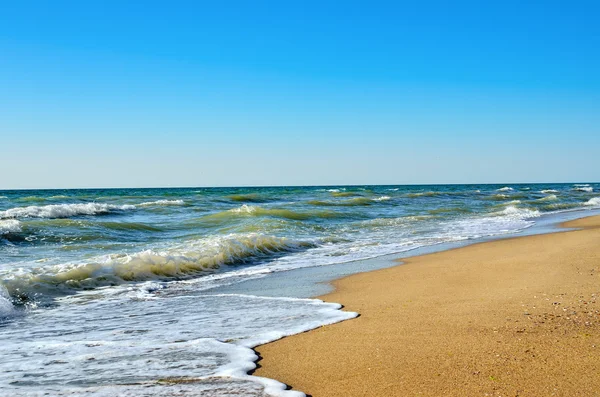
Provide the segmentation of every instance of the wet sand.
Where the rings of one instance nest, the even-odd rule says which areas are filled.
[[[567,223],[563,226],[585,229],[535,236],[521,237],[477,244],[462,248],[403,260],[404,265],[346,277],[335,282],[336,291],[319,299],[345,304],[345,310],[360,312],[358,318],[290,337],[256,348],[262,358],[254,375],[277,379],[314,397],[355,396],[600,396],[600,217],[590,217]]]

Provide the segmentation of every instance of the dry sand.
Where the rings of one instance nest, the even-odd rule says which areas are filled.
[[[600,396],[600,217],[590,217],[563,225],[586,229],[482,243],[458,249],[407,259],[401,266],[350,276],[335,282],[336,291],[320,298],[326,301],[341,302],[347,310],[359,312],[360,317],[260,346],[257,350],[262,357],[255,375],[277,379],[314,397],[355,396]]]

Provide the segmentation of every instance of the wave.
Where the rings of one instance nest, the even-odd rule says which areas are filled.
[[[496,190],[500,192],[509,191],[513,191],[514,189],[510,187],[503,187]]]
[[[572,190],[576,191],[587,192],[593,192],[593,187],[589,186],[577,186],[572,189]]]
[[[21,224],[18,220],[10,219],[6,220],[0,220],[0,236],[14,233],[18,233],[22,231]]]
[[[371,199],[374,201],[386,201],[391,199],[391,197],[389,196],[385,196],[386,195],[376,198]]]
[[[15,199],[16,201],[25,202],[42,202],[46,201],[46,198],[42,197],[34,196],[29,196],[25,197],[20,197]]]
[[[335,197],[349,197],[353,196],[360,195],[359,193],[355,192],[351,192],[341,191],[343,192],[337,191],[330,191],[332,196]]]
[[[558,197],[556,195],[552,194],[551,194],[547,196],[539,199],[535,201],[540,202],[553,201],[558,200]]]
[[[148,202],[137,204],[138,207],[142,207],[161,206],[180,206],[185,204],[184,200],[178,200],[160,200]]]
[[[584,205],[589,206],[600,206],[600,197],[596,197],[592,198],[586,202],[585,201]]]
[[[525,219],[539,217],[541,213],[537,210],[533,210],[524,208],[519,208],[515,206],[511,205],[501,211],[496,213],[497,215],[501,215],[519,219]]]
[[[541,190],[540,192],[545,194],[552,193],[559,193],[559,191],[557,190],[551,189],[547,189],[545,190]]]
[[[318,206],[343,206],[341,207],[350,206],[365,206],[372,205],[374,201],[383,201],[381,200],[377,200],[365,197],[359,197],[355,198],[342,201],[331,201],[311,200],[306,203],[308,204]]]
[[[9,317],[15,312],[15,308],[11,302],[11,298],[7,290],[0,284],[0,319],[4,318]]]
[[[90,263],[57,265],[44,268],[32,269],[27,273],[19,272],[4,274],[2,283],[12,298],[24,302],[34,299],[38,293],[51,296],[74,292],[78,290],[117,285],[133,282],[189,277],[213,272],[225,265],[240,265],[268,259],[287,253],[315,247],[314,243],[260,234],[230,235],[197,240],[163,249],[146,250],[132,254],[114,254]]]
[[[540,209],[543,211],[552,211],[567,210],[581,207],[581,205],[576,203],[551,203],[553,204],[549,204],[541,206]]]
[[[336,218],[342,216],[342,214],[330,211],[315,211],[299,212],[281,208],[265,208],[263,207],[244,204],[240,207],[204,216],[198,220],[204,222],[211,222],[215,221],[220,222],[227,222],[228,220],[242,216],[258,216],[256,217],[267,216],[295,220],[305,220],[317,218]]]
[[[247,194],[241,194],[231,195],[227,196],[228,199],[232,201],[239,202],[262,203],[271,201],[271,199],[265,197],[259,194],[255,193],[249,193]]]
[[[430,191],[426,192],[410,193],[406,194],[406,197],[412,198],[423,197],[432,197],[439,196],[442,194],[439,192]]]
[[[375,227],[398,226],[407,224],[408,223],[421,221],[434,218],[434,215],[416,215],[414,216],[409,216],[393,218],[377,218],[360,222],[360,226]]]
[[[134,210],[136,207],[132,205],[118,205],[95,203],[81,203],[77,204],[62,204],[39,206],[18,207],[3,211],[0,211],[0,219],[29,218],[66,218],[81,215],[92,215],[107,214],[115,211]]]
[[[505,194],[495,194],[491,196],[484,198],[487,200],[504,200],[508,198],[509,198],[509,196]]]
[[[0,196],[0,199],[5,199],[9,197],[6,196]]]

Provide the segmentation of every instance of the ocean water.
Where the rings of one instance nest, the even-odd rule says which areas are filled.
[[[331,266],[336,269],[358,261],[456,242],[512,235],[531,227],[547,216],[567,212],[580,217],[600,208],[600,184],[575,184],[284,187],[268,188],[217,188],[0,191],[0,355],[0,390],[10,396],[143,395],[266,396],[300,396],[279,382],[248,375],[257,359],[251,347],[289,335],[357,316],[339,309],[340,305],[290,296],[298,269]],[[255,293],[219,293],[228,286],[258,285],[272,275],[288,280],[268,296]]]

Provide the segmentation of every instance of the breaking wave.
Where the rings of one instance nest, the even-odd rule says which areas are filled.
[[[50,296],[68,293],[78,290],[117,285],[133,282],[190,277],[213,272],[225,265],[239,265],[268,259],[287,253],[315,247],[315,243],[259,234],[231,235],[198,240],[163,249],[146,250],[132,254],[113,254],[89,263],[70,264],[58,265],[15,272],[1,275],[4,287],[13,299],[24,301],[35,299],[39,293]]]
[[[596,197],[592,198],[586,202],[585,201],[584,205],[591,206],[600,206],[600,197]]]
[[[11,304],[11,299],[9,294],[7,290],[0,284],[0,319],[8,317],[12,315],[15,309],[12,303]]]
[[[540,192],[545,194],[552,193],[557,193],[560,191],[552,189],[547,189],[545,190],[541,190]]]
[[[22,231],[21,227],[21,223],[17,220],[13,219],[9,219],[7,220],[0,220],[0,236],[9,234],[14,233],[18,233]]]
[[[539,199],[535,201],[541,202],[552,201],[558,200],[558,197],[556,195],[552,194],[551,194],[547,196]]]
[[[136,205],[139,207],[163,206],[180,206],[185,204],[186,203],[182,200],[156,200],[158,201],[146,202]]]
[[[496,190],[500,192],[509,191],[513,191],[514,189],[510,187],[503,187]]]
[[[576,191],[587,192],[593,192],[593,187],[589,186],[577,186],[572,189],[572,190]]]
[[[3,211],[0,211],[0,219],[31,218],[66,218],[81,215],[92,215],[107,214],[115,211],[134,210],[136,207],[132,205],[117,205],[97,203],[81,203],[77,204],[62,204],[39,206],[18,207]]]
[[[508,216],[513,218],[524,219],[539,217],[541,213],[537,210],[533,210],[524,208],[519,208],[515,206],[511,205],[496,214],[501,215]]]

